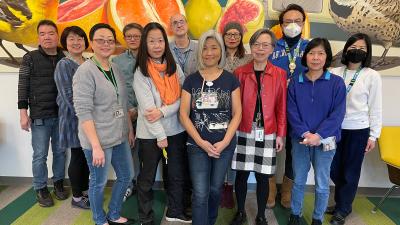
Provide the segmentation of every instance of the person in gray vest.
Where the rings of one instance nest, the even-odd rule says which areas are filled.
[[[58,61],[64,57],[63,52],[57,47],[58,41],[58,31],[56,25],[51,20],[41,20],[38,24],[37,28],[39,48],[24,55],[19,72],[18,95],[18,108],[20,112],[20,127],[27,132],[32,131],[32,138],[33,158],[32,162],[33,182],[33,187],[36,192],[37,201],[41,207],[49,207],[55,205],[47,187],[48,174],[47,165],[47,158],[50,140],[53,154],[53,161],[52,165],[53,173],[54,191],[55,197],[59,200],[64,200],[68,198],[68,194],[64,189],[63,184],[63,180],[65,176],[65,149],[59,147],[58,106],[56,102],[57,94],[57,88],[54,79],[54,71]]]
[[[141,39],[143,28],[140,24],[136,23],[130,23],[124,26],[123,31],[124,39],[126,43],[128,48],[121,54],[113,58],[112,61],[117,64],[121,71],[125,79],[125,84],[128,95],[128,108],[130,109],[128,113],[128,117],[133,126],[135,131],[136,126],[137,114],[137,100],[133,88],[134,67],[136,63],[137,55]],[[131,179],[132,181],[127,190],[124,196],[124,201],[133,194],[137,193],[136,192],[136,180],[140,169],[138,153],[138,144],[135,144],[133,148],[128,153],[132,155],[133,161],[130,166],[131,173],[132,177]]]
[[[188,24],[186,19],[184,15],[180,14],[176,14],[170,17],[170,23],[174,36],[173,41],[169,43],[170,48],[175,60],[177,64],[179,64],[185,75],[185,77],[197,71],[197,57],[196,57],[198,45],[197,41],[190,39],[188,33]]]

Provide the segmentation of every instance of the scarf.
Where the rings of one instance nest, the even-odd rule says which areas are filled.
[[[165,73],[167,67],[166,63],[160,64],[158,64],[149,59],[147,64],[147,68],[149,75],[155,84],[156,87],[160,95],[163,104],[168,105],[172,104],[177,101],[180,97],[181,91],[180,85],[177,73],[176,72],[173,74],[169,76]],[[163,77],[162,75],[161,77],[160,73],[164,73]]]

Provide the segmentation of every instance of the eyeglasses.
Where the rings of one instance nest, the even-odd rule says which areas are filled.
[[[104,45],[106,43],[109,45],[113,45],[115,44],[115,40],[113,39],[105,40],[107,39],[93,39],[96,43],[100,45]]]
[[[142,35],[128,35],[124,37],[126,38],[124,39],[129,40],[140,40],[141,36]]]
[[[272,47],[272,44],[267,42],[259,43],[261,42],[256,42],[250,47],[258,49],[260,48],[262,49],[266,49]]]
[[[299,18],[300,19],[293,19],[295,20],[288,19],[283,21],[283,25],[285,26],[291,24],[291,23],[295,23],[301,26],[303,24],[303,20]]]
[[[231,38],[238,39],[242,36],[241,35],[240,33],[226,33],[224,36],[229,39]]]
[[[186,24],[186,21],[183,19],[175,21],[172,22],[173,27],[174,26],[176,26]]]

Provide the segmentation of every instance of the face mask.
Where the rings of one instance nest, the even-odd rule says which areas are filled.
[[[351,49],[346,52],[346,57],[347,61],[351,62],[352,63],[359,63],[363,61],[366,58],[367,54],[366,52],[360,49]]]
[[[301,32],[302,28],[296,23],[290,23],[290,24],[285,27],[284,27],[283,31],[286,36],[292,38],[296,37],[297,36],[302,33]]]

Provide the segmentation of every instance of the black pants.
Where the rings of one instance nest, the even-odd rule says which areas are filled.
[[[167,169],[167,183],[168,188],[167,190],[168,206],[167,215],[171,217],[177,216],[183,214],[184,206],[184,187],[189,180],[188,167],[188,161],[186,147],[187,135],[185,131],[176,135],[167,137],[168,145],[166,149],[168,154]],[[162,157],[162,150],[157,145],[156,139],[139,139],[139,158],[141,167],[137,182],[139,217],[141,223],[149,222],[154,220],[154,213],[152,209],[153,205],[153,192],[152,187],[154,183],[159,162]]]
[[[369,127],[364,129],[354,130],[348,130],[342,129],[341,136],[341,140],[337,146],[336,152],[331,165],[331,171],[330,176],[335,185],[335,211],[336,211],[345,216],[352,212],[352,205],[357,191],[361,170],[362,164],[365,154],[365,150],[369,136]]]
[[[87,165],[87,162],[83,151],[80,147],[78,148],[71,148],[71,158],[70,163],[68,169],[68,175],[70,180],[73,197],[77,198],[82,197],[82,192],[88,190],[89,178],[89,169]]]
[[[257,183],[256,193],[257,197],[257,204],[258,208],[257,217],[265,217],[265,213],[267,198],[269,194],[269,189],[268,180],[270,175],[254,172]],[[237,201],[238,212],[245,212],[245,203],[247,191],[247,182],[250,172],[251,171],[237,171],[236,175],[235,184],[235,193]]]
[[[290,136],[291,128],[288,122],[287,127],[287,132],[285,144],[286,157],[285,160],[285,171],[284,175],[288,178],[292,180],[293,180],[294,177],[293,176],[292,157],[292,141]]]

